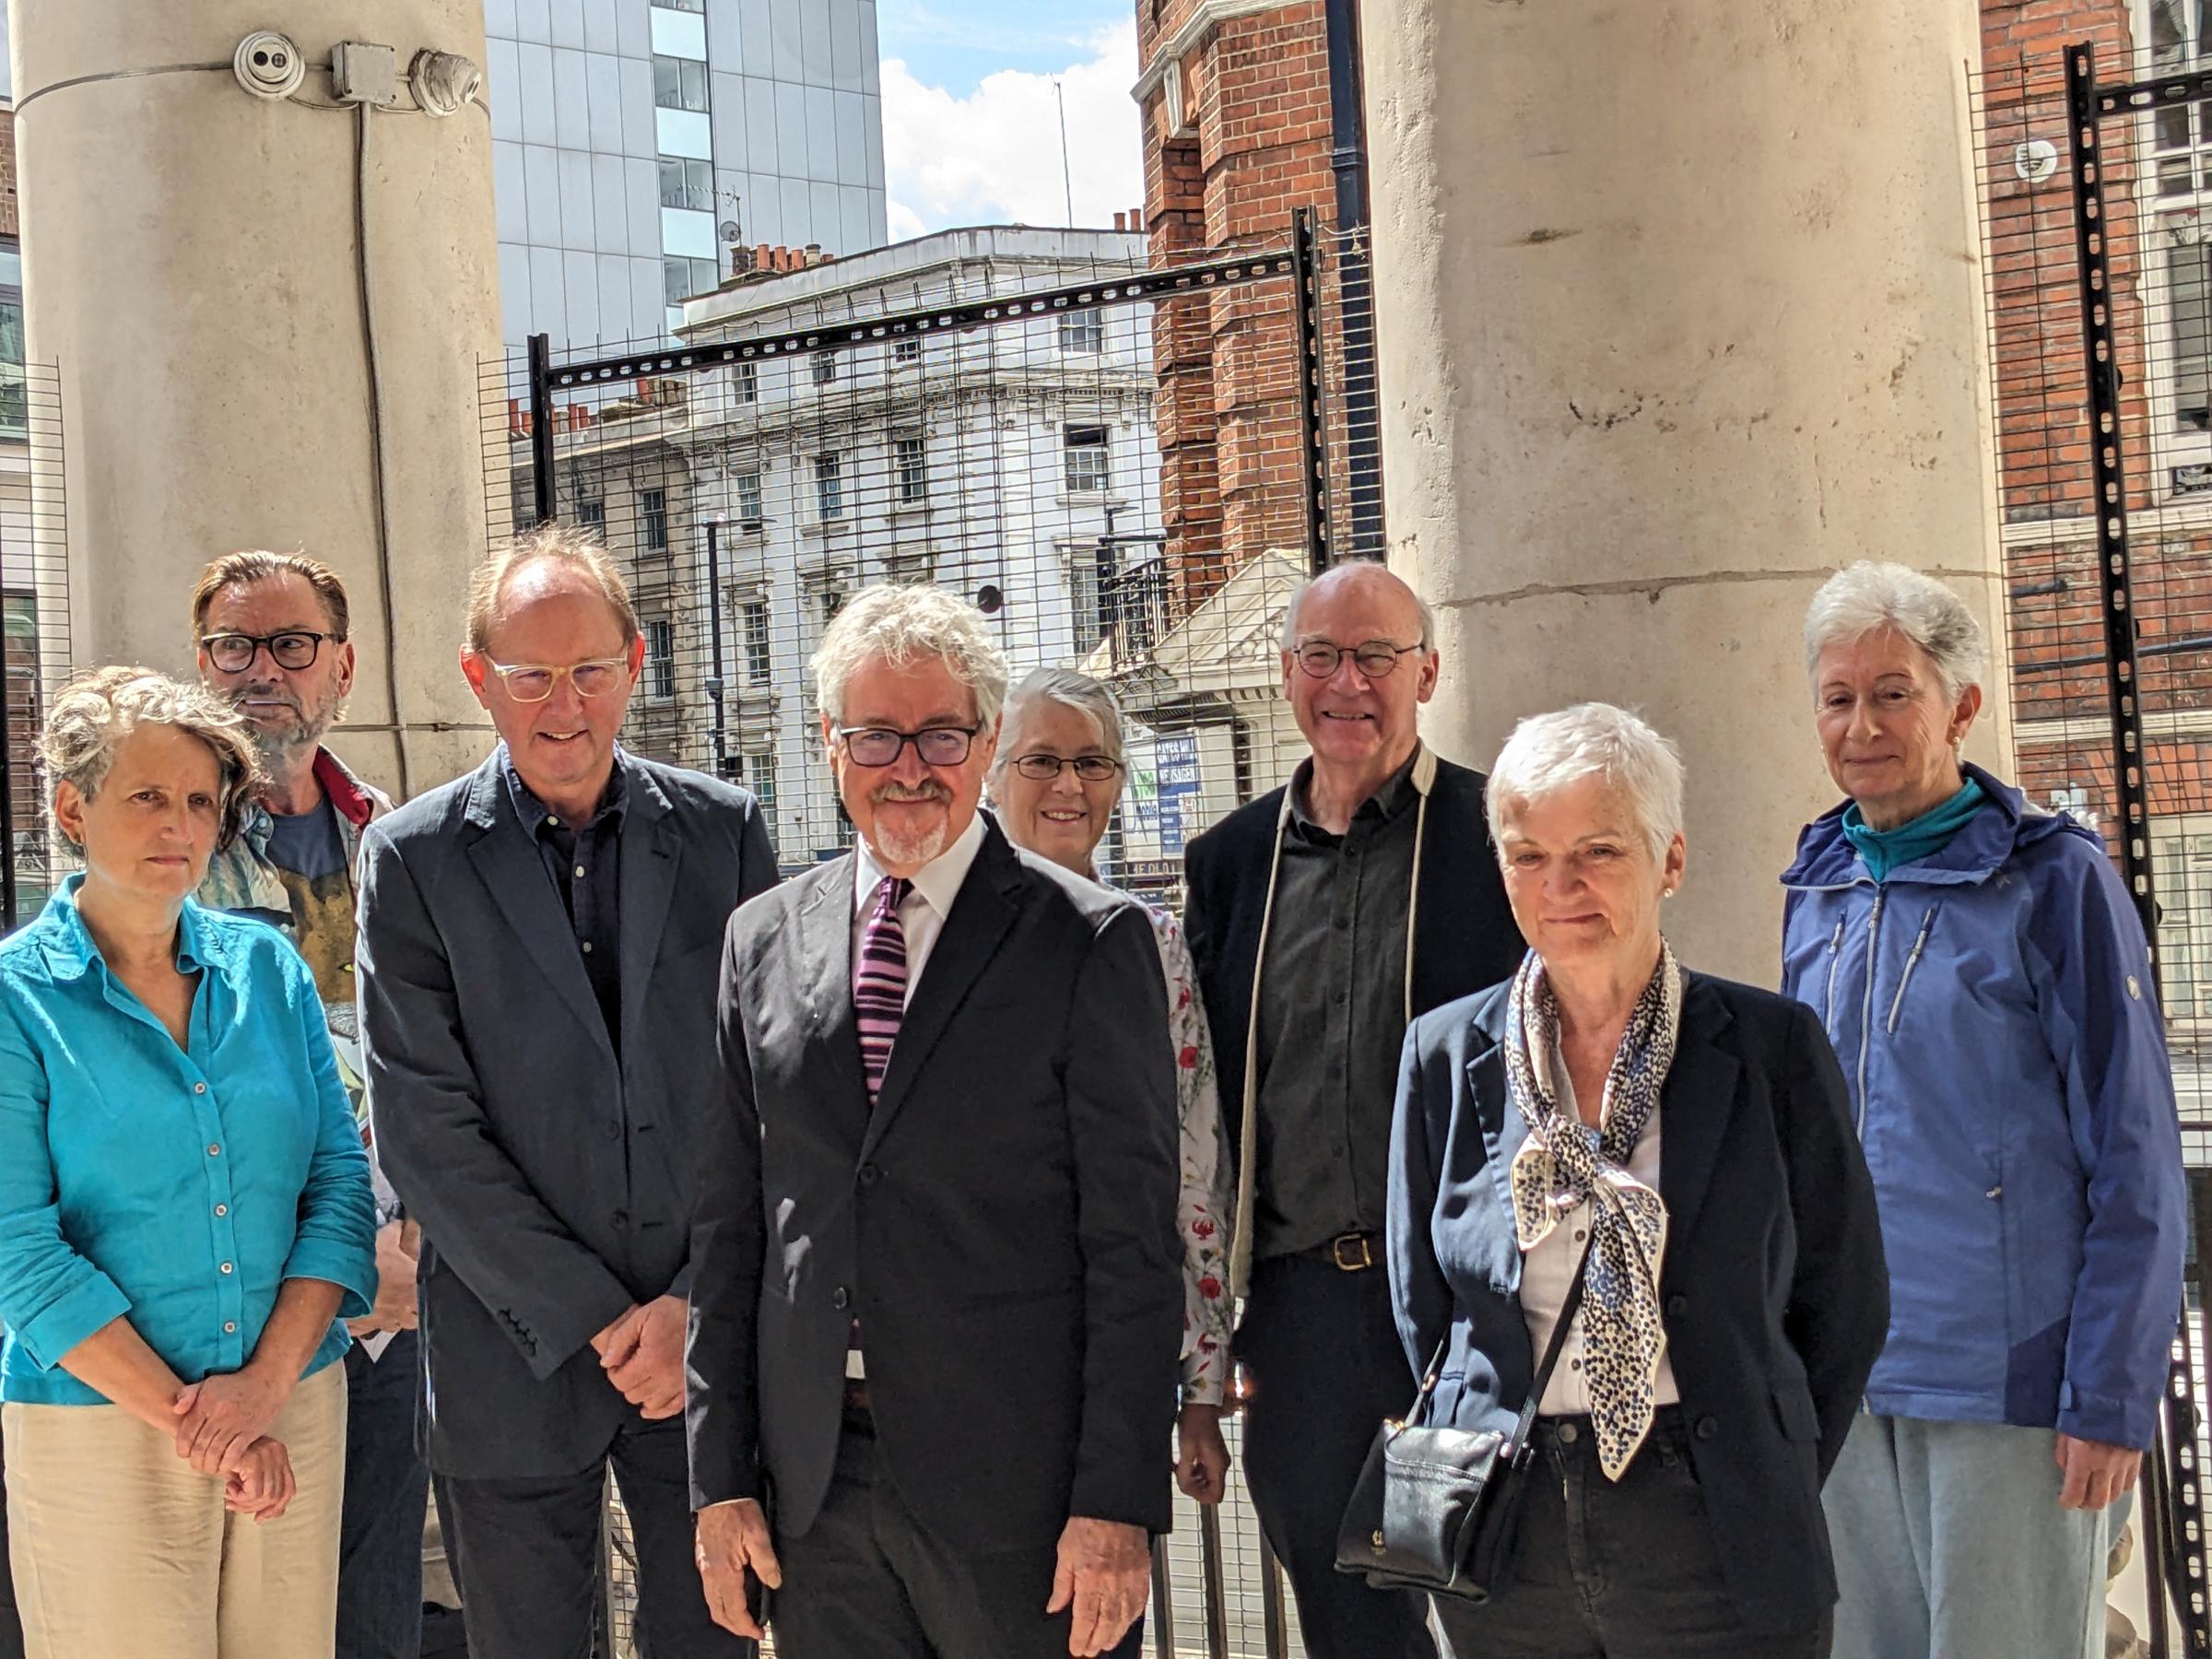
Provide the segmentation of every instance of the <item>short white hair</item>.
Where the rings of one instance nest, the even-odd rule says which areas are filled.
[[[1560,788],[1594,776],[1623,794],[1655,861],[1663,858],[1673,839],[1684,830],[1685,767],[1677,747],[1633,712],[1603,702],[1587,702],[1520,721],[1497,758],[1486,791],[1486,810],[1492,839],[1504,859],[1504,820],[1509,806],[1532,804]]]
[[[843,723],[845,687],[853,670],[876,656],[897,668],[924,659],[936,659],[973,694],[979,722],[986,730],[996,722],[1005,705],[1009,676],[1007,665],[982,613],[967,603],[932,585],[891,584],[869,588],[849,601],[831,622],[811,661],[818,706],[834,725]]]
[[[1415,607],[1418,621],[1418,645],[1424,651],[1435,649],[1436,630],[1433,611],[1425,599],[1401,578],[1396,577],[1382,560],[1371,559],[1348,559],[1327,571],[1300,582],[1290,594],[1285,606],[1281,637],[1281,650],[1296,651],[1299,641],[1299,615],[1305,596],[1315,584],[1343,571],[1374,570],[1396,580]]]
[[[1023,713],[1036,701],[1057,703],[1088,716],[1097,728],[1103,751],[1118,762],[1124,757],[1124,733],[1119,703],[1111,688],[1097,678],[1068,667],[1048,666],[1034,670],[1012,690],[1006,706],[1006,723],[992,770],[1002,773],[1017,758],[1017,736]]]
[[[1817,697],[1819,658],[1826,650],[1885,629],[1893,629],[1931,657],[1948,698],[1955,700],[1970,686],[1981,686],[1987,664],[1983,629],[1963,599],[1943,583],[1901,563],[1858,561],[1832,576],[1816,593],[1806,614],[1803,641],[1807,678]]]

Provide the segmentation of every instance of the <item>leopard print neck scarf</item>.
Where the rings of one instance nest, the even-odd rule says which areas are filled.
[[[1514,977],[1504,1047],[1512,1098],[1530,1129],[1510,1169],[1518,1242],[1525,1254],[1565,1217],[1590,1200],[1592,1241],[1582,1312],[1586,1354],[1584,1371],[1602,1469],[1618,1481],[1649,1432],[1654,1411],[1654,1380],[1667,1342],[1659,1312],[1658,1288],[1668,1218],[1661,1195],[1629,1173],[1630,1157],[1659,1101],[1678,1034],[1683,976],[1664,939],[1657,971],[1632,1010],[1605,1083],[1598,1131],[1562,1112],[1553,1085],[1552,1061],[1559,1043],[1559,1011],[1540,959],[1532,950]]]

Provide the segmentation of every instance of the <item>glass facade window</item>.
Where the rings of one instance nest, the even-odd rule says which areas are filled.
[[[14,238],[0,238],[0,436],[22,438],[28,434],[25,329],[19,246]]]
[[[902,436],[896,439],[894,444],[898,494],[900,502],[912,504],[924,501],[927,497],[927,460],[925,441],[919,436]]]
[[[824,522],[841,520],[844,515],[841,474],[841,455],[835,452],[816,456],[815,464],[818,517]]]
[[[711,292],[718,282],[718,266],[715,261],[666,253],[664,257],[665,301],[671,308],[680,307],[683,300],[695,295]]]
[[[665,551],[669,547],[668,520],[665,490],[657,488],[641,491],[638,498],[639,516],[644,547],[649,550]]]
[[[1062,316],[1059,322],[1058,335],[1060,351],[1065,354],[1096,354],[1102,352],[1104,345],[1104,327],[1100,313],[1095,309],[1086,309]]]
[[[652,4],[657,8],[696,14],[704,14],[704,0],[652,0]]]
[[[712,213],[714,206],[714,191],[712,164],[707,161],[667,157],[659,159],[660,201],[663,206]]]
[[[654,80],[654,102],[661,108],[702,112],[708,110],[708,71],[705,63],[660,55],[653,58]]]
[[[1065,488],[1069,493],[1102,492],[1110,487],[1108,433],[1103,426],[1070,426],[1065,429]]]
[[[603,498],[579,500],[576,511],[576,521],[580,525],[596,529],[603,529],[605,523],[605,503]]]
[[[747,684],[754,686],[767,686],[771,681],[772,671],[769,607],[765,601],[748,601],[741,606],[742,635]]]
[[[912,364],[919,361],[921,357],[921,343],[918,339],[907,338],[894,342],[893,352],[894,364]]]
[[[759,401],[759,375],[757,363],[748,361],[736,364],[735,385],[737,401],[742,404],[753,404]]]
[[[757,470],[746,470],[732,475],[736,515],[741,529],[758,529],[763,521],[761,474]]]
[[[661,618],[648,620],[645,626],[646,642],[646,673],[648,696],[658,699],[673,698],[675,691],[674,635],[672,620]]]
[[[832,383],[837,377],[837,353],[826,350],[812,353],[811,367],[813,382],[818,386]]]

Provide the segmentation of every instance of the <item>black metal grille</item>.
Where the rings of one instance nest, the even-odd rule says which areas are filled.
[[[53,887],[72,865],[66,850],[53,835],[35,747],[49,700],[73,668],[63,459],[61,377],[53,364],[24,367],[0,364],[0,630],[4,630],[4,744],[0,744],[0,930],[10,930],[37,912]]]

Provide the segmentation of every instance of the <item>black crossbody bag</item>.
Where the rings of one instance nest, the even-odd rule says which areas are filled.
[[[1512,1434],[1429,1426],[1424,1420],[1448,1350],[1449,1330],[1427,1371],[1406,1418],[1383,1422],[1368,1454],[1340,1527],[1335,1564],[1339,1571],[1364,1576],[1372,1587],[1410,1589],[1477,1602],[1486,1601],[1510,1564],[1538,1408],[1583,1300],[1589,1249],[1587,1245]]]

